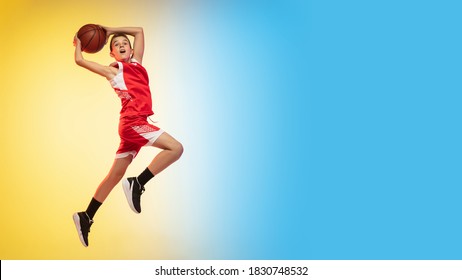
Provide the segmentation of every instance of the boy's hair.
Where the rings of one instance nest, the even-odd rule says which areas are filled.
[[[112,44],[115,38],[118,37],[123,37],[127,39],[129,43],[130,48],[132,48],[131,45],[131,43],[128,37],[125,33],[114,33],[111,39],[110,44],[110,50],[111,52],[113,48]]]

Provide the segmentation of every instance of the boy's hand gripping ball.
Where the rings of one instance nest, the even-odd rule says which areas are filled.
[[[95,53],[99,51],[103,48],[106,43],[106,30],[100,26],[95,24],[86,24],[79,29],[77,36],[81,42],[81,50],[88,53]]]

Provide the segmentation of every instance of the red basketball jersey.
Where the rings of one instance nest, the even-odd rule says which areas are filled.
[[[130,63],[122,62],[117,62],[118,72],[116,76],[110,81],[111,85],[121,100],[122,106],[120,113],[121,117],[130,116],[149,116],[154,114],[152,110],[152,100],[149,85],[149,78],[146,69],[140,64],[136,60],[132,59]]]

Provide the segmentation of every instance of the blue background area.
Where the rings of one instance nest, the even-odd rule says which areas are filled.
[[[201,19],[220,51],[208,55],[217,67],[214,76],[218,97],[213,101],[217,125],[212,137],[221,149],[213,172],[217,191],[210,194],[216,202],[210,224],[212,258],[231,259],[460,259],[462,252],[460,215],[461,211],[461,135],[459,127],[461,116],[461,68],[460,3],[455,1],[273,1],[269,4],[236,2],[219,5],[208,5],[208,17]]]

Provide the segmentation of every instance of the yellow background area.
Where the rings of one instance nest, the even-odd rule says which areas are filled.
[[[161,66],[168,70],[165,53],[169,35],[162,31],[161,23],[168,7],[161,1],[2,1],[0,5],[0,26],[2,37],[0,48],[2,59],[0,71],[1,83],[1,100],[0,121],[2,131],[1,144],[1,204],[0,259],[156,259],[187,258],[201,250],[192,240],[197,232],[190,216],[197,207],[187,200],[188,192],[185,188],[187,157],[158,176],[144,195],[143,214],[137,215],[129,209],[120,185],[116,186],[97,214],[90,235],[90,245],[87,249],[81,245],[72,221],[72,213],[85,210],[97,186],[109,170],[119,143],[117,130],[120,101],[105,79],[74,64],[73,36],[81,25],[96,23],[108,26],[141,26],[145,27],[146,45],[144,65],[156,86],[153,90],[155,118],[160,126],[182,142],[187,139],[178,126],[182,119],[175,117],[172,103],[177,97],[169,95],[168,85],[173,81],[160,71],[153,75]],[[144,148],[129,169],[127,175],[136,176],[143,170],[158,151],[153,148]],[[84,54],[87,59],[106,64],[113,62],[107,45],[99,54]]]

